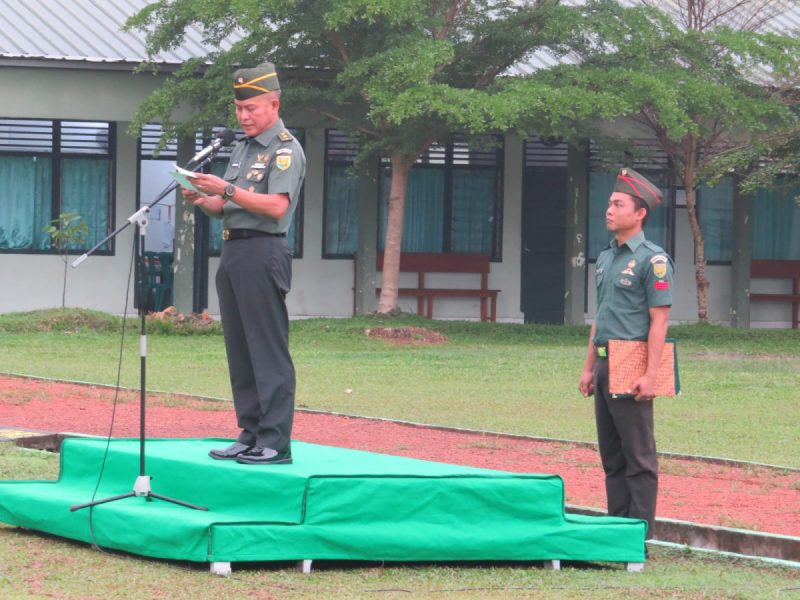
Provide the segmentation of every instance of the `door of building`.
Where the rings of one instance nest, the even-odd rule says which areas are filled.
[[[566,208],[567,176],[566,166],[526,166],[524,174],[522,208],[521,307],[525,323],[544,323],[563,324],[565,303]]]

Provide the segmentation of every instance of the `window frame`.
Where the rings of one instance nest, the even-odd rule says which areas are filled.
[[[474,164],[457,162],[459,157],[455,147],[464,143],[464,139],[459,136],[445,143],[433,143],[429,149],[419,157],[412,169],[416,167],[443,171],[442,254],[454,253],[452,236],[454,197],[454,174],[458,171],[469,171],[474,170],[491,171],[495,173],[495,182],[493,190],[490,261],[495,262],[502,262],[503,239],[503,200],[505,165],[505,137],[501,135],[492,135],[497,146],[494,150],[494,164],[483,164],[478,158]],[[352,253],[332,253],[327,250],[327,226],[329,210],[329,183],[328,170],[330,166],[347,168],[351,167],[359,146],[351,142],[345,143],[346,134],[340,130],[330,128],[325,130],[325,153],[323,195],[323,223],[322,258],[327,260],[352,259]],[[384,189],[383,183],[385,170],[391,167],[388,158],[384,157],[380,162],[376,203],[383,203]],[[375,233],[376,248],[380,249],[383,241],[379,238],[382,227],[381,213],[382,209],[378,206],[378,221]],[[341,140],[336,158],[332,158],[329,143],[334,136]],[[468,148],[465,153],[468,160],[471,155]]]
[[[30,123],[35,122],[50,123],[52,128],[50,151],[34,150],[10,150],[0,149],[0,157],[34,157],[51,161],[51,179],[50,218],[46,221],[49,226],[62,212],[62,183],[63,161],[67,159],[102,159],[108,161],[108,220],[104,237],[113,230],[113,225],[116,221],[116,157],[117,125],[116,121],[72,119],[52,119],[2,116],[0,120],[0,125],[7,121],[19,123]],[[77,124],[102,123],[107,125],[108,139],[108,151],[104,154],[93,152],[71,152],[62,150],[65,123]],[[47,249],[29,248],[0,248],[0,254],[43,255],[63,255],[65,251],[54,248],[51,237]],[[93,254],[101,256],[115,256],[116,240],[113,238],[106,243],[106,248],[98,248]],[[84,247],[66,249],[66,255],[82,255],[96,243],[88,242]]]

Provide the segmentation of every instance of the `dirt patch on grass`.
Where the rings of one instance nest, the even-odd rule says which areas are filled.
[[[365,330],[364,334],[371,338],[382,339],[397,345],[420,345],[443,344],[449,341],[447,337],[440,333],[421,327],[399,327],[393,328],[370,328]]]

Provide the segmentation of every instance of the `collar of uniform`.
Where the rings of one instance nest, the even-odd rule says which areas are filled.
[[[640,231],[625,242],[621,245],[627,245],[631,252],[635,252],[638,248],[645,240],[644,231]],[[614,248],[620,247],[616,239],[612,239],[610,246]]]
[[[283,121],[279,118],[274,125],[261,133],[249,139],[249,141],[255,140],[264,147],[268,146],[271,140],[281,131],[285,129]]]

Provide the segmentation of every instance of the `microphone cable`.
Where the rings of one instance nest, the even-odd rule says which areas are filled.
[[[104,451],[100,469],[90,502],[94,502],[100,487],[106,465],[115,423],[116,413],[120,391],[121,373],[123,360],[126,325],[130,300],[130,292],[137,252],[137,236],[134,232],[133,239],[133,246],[127,281],[124,308],[122,320],[114,399],[112,405],[112,412]],[[88,522],[93,548],[101,552],[106,553],[104,549],[98,544],[94,528],[93,517],[94,505],[88,506],[89,518]],[[140,302],[146,299],[141,297]]]

